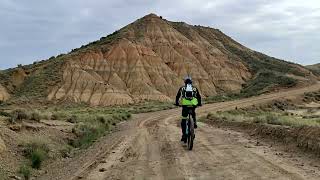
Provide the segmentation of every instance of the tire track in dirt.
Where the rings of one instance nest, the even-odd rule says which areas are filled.
[[[108,179],[120,179],[126,177],[122,177],[122,167],[125,165],[127,173],[132,174],[136,177],[143,177],[146,175],[143,173],[147,168],[148,170],[147,176],[151,176],[158,177],[161,171],[160,164],[161,161],[160,152],[159,136],[151,136],[159,134],[157,132],[159,128],[157,123],[154,124],[155,120],[161,119],[161,115],[156,115],[154,116],[150,116],[147,118],[140,121],[135,124],[137,129],[125,135],[129,138],[124,140],[121,147],[116,149],[112,152],[111,156],[107,156],[102,160],[103,164],[98,164],[95,168],[91,169],[83,169],[83,173],[87,174],[88,170],[92,172],[86,176],[85,179],[93,179],[91,180],[103,179],[106,174],[108,175]],[[135,164],[140,164],[137,168]],[[130,152],[129,155],[125,152]],[[108,163],[110,160],[112,164]],[[132,167],[131,164],[134,164]],[[131,158],[127,158],[131,156]]]

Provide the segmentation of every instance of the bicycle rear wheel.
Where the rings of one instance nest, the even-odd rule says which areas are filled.
[[[193,148],[193,145],[195,136],[194,129],[194,122],[192,118],[189,118],[189,124],[188,122],[189,127],[189,131],[187,141],[189,151],[190,150],[194,149]]]

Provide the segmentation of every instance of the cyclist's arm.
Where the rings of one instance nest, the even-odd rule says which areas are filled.
[[[179,100],[181,96],[181,89],[183,88],[180,88],[176,96],[176,104],[178,105],[179,104]]]

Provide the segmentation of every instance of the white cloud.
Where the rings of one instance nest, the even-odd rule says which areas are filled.
[[[38,59],[43,59],[75,48],[106,35],[139,18],[153,11],[169,20],[176,21],[183,21],[192,24],[215,27],[221,30],[250,48],[261,51],[273,56],[305,64],[320,62],[320,47],[318,43],[320,39],[320,0],[280,0],[276,1],[264,0],[163,0],[154,1],[146,0],[93,0],[89,1],[83,0],[54,0],[50,1],[36,0],[23,1],[13,0],[1,0],[0,5],[0,21],[2,25],[0,32],[0,55],[1,53],[0,69],[16,65],[18,63],[26,64]]]

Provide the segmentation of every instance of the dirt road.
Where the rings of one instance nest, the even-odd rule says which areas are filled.
[[[274,147],[270,147],[265,145],[259,146],[255,146],[256,142],[245,134],[229,130],[216,128],[199,122],[199,127],[196,131],[196,137],[194,151],[187,151],[185,145],[179,142],[180,138],[180,129],[179,125],[180,109],[173,109],[164,111],[158,112],[135,115],[133,120],[123,123],[119,126],[119,130],[103,138],[85,153],[78,158],[52,165],[52,170],[38,179],[88,179],[92,180],[109,179],[238,179],[311,179],[320,179],[319,167],[313,166],[311,161],[303,157],[292,157],[292,155],[287,155],[278,156],[278,150]],[[313,86],[240,100],[206,105],[197,110],[197,114],[203,114],[215,111],[233,109],[236,107],[244,107],[269,101],[275,99],[301,94],[304,92],[320,89],[320,83]]]

